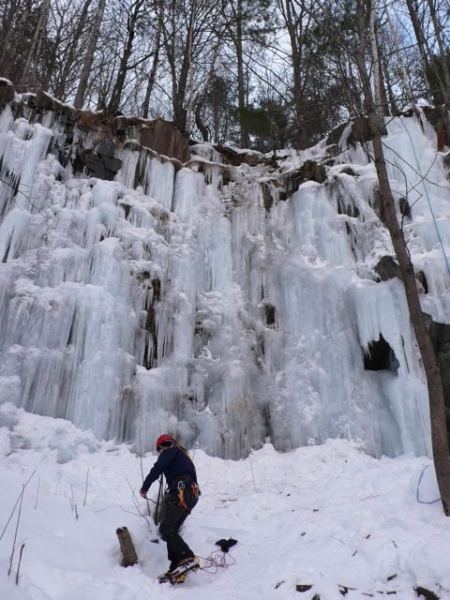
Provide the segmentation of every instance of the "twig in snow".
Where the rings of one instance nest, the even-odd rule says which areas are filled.
[[[141,478],[143,482],[144,480],[143,460],[143,456],[142,435],[142,419],[140,419],[139,424],[139,456],[140,464]],[[147,500],[147,506],[148,514],[150,517],[150,506],[148,498]]]
[[[20,496],[20,500],[17,519],[15,532],[14,534],[13,545],[10,558],[10,562],[8,572],[8,577],[9,577],[11,573],[14,556],[16,545],[17,536],[20,520],[25,486],[23,486],[21,495]]]
[[[133,488],[128,480],[126,480],[129,486],[132,493],[132,497],[133,503],[139,515],[140,516],[145,519],[148,526],[151,531],[151,526],[148,519],[147,520],[147,516],[142,513],[139,507],[139,504],[135,493]],[[130,514],[136,514],[129,511],[124,511],[126,512],[130,512]],[[149,500],[148,498],[147,501]]]
[[[40,489],[40,476],[38,479],[38,483],[36,493],[34,509],[36,510],[37,509],[39,493]]]
[[[249,462],[252,476],[253,484],[254,491],[256,492],[256,487],[254,473],[252,464],[251,455],[249,455]]]
[[[30,481],[34,475],[36,471],[33,471],[32,475],[29,478],[27,482],[23,485],[22,490],[20,493],[12,510],[9,518],[1,534],[0,535],[0,540],[2,539],[13,516],[16,508],[20,501],[23,495],[25,489]]]
[[[107,507],[93,511],[94,513],[98,513],[103,512],[112,508],[114,508],[114,506],[109,506]]]
[[[74,511],[76,519],[77,520],[78,520],[78,516],[77,505],[75,501],[73,489],[73,487],[71,484],[71,496],[70,500],[71,506],[72,511]]]
[[[0,405],[7,402],[9,399],[14,397],[14,394],[10,394],[7,398],[0,400]]]
[[[86,506],[87,497],[88,489],[89,470],[89,466],[87,469],[86,479],[85,494],[83,502],[83,506]]]
[[[23,552],[25,545],[23,542],[20,548],[19,560],[16,573],[16,577],[15,582],[17,586],[19,582],[19,575],[22,558]]]
[[[56,483],[55,491],[55,495],[58,494],[58,491],[61,480],[61,476],[59,473]]]

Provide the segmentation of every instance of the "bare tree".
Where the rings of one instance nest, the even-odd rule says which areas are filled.
[[[419,297],[414,269],[408,249],[396,215],[394,199],[390,185],[383,148],[382,138],[384,123],[380,117],[376,100],[373,95],[367,59],[368,36],[373,42],[375,34],[373,26],[376,0],[357,0],[359,46],[356,53],[355,58],[361,78],[363,94],[372,135],[375,162],[378,178],[384,221],[389,231],[396,256],[401,270],[411,321],[415,334],[423,364],[428,386],[433,457],[443,508],[446,516],[450,516],[450,471],[449,450],[446,423],[444,394],[441,375],[435,352],[427,328]],[[374,74],[378,73],[375,67]]]
[[[29,1],[25,0],[6,0],[0,8],[1,13],[0,38],[2,41],[2,47],[0,55],[0,73],[18,82],[20,73],[24,69],[19,67],[21,60],[21,51],[24,45],[25,37],[25,33],[31,12],[35,9],[35,4],[33,0]]]
[[[429,99],[433,98],[437,99],[442,98],[445,103],[449,107],[450,92],[449,87],[450,83],[446,51],[441,33],[441,29],[434,6],[434,2],[428,1],[428,6],[431,12],[431,17],[435,35],[434,39],[437,41],[440,52],[441,62],[443,69],[438,68],[438,64],[433,55],[433,50],[430,44],[431,37],[428,33],[429,27],[425,21],[426,17],[426,4],[421,0],[406,0],[407,7],[418,46],[422,63],[423,77],[426,87]],[[431,76],[435,81],[435,86],[431,85],[430,80]]]
[[[250,138],[246,121],[244,116],[246,108],[248,104],[248,86],[246,85],[244,55],[244,36],[245,8],[244,0],[231,0],[228,4],[232,14],[232,20],[228,22],[228,29],[235,47],[237,63],[238,102],[240,117],[240,137],[241,147],[250,147]]]
[[[147,82],[145,96],[142,105],[142,118],[147,119],[149,115],[149,110],[150,98],[155,85],[157,71],[159,64],[163,26],[164,10],[164,0],[155,0],[156,29],[152,62],[150,70],[147,76]]]
[[[268,0],[222,0],[222,12],[224,16],[222,35],[225,35],[233,49],[235,58],[235,72],[237,80],[238,110],[238,115],[240,130],[240,147],[250,147],[250,139],[247,112],[250,102],[250,77],[247,62],[249,62],[247,47],[262,44],[268,27],[269,14],[272,8]]]
[[[400,74],[400,78],[404,88],[408,102],[410,103],[415,113],[418,114],[418,110],[415,97],[412,90],[404,60],[400,51],[400,46],[398,33],[391,17],[389,9],[388,10],[387,0],[384,0],[384,13],[393,44],[392,53],[398,63]],[[391,104],[394,108],[394,114],[396,111],[395,100],[391,99]],[[392,94],[392,86],[389,86],[390,93]]]
[[[50,5],[50,0],[44,0],[39,10],[38,20],[35,29],[31,44],[23,69],[21,77],[19,82],[19,86],[24,89],[31,84],[36,86],[43,82],[38,81],[37,74],[38,70],[37,66],[40,61],[43,48],[44,40],[46,33],[46,22],[48,17]]]
[[[88,45],[84,59],[79,82],[75,96],[74,105],[75,108],[82,108],[86,94],[89,79],[91,72],[95,51],[96,51],[105,9],[106,0],[99,0],[98,2],[91,33],[89,39]]]
[[[112,90],[110,99],[108,105],[109,110],[114,113],[119,109],[128,71],[132,68],[130,61],[133,51],[133,45],[140,22],[144,16],[146,11],[146,0],[133,0],[130,5],[126,16],[125,37],[123,51],[120,58],[117,75]]]
[[[173,117],[183,132],[189,133],[192,128],[192,119],[195,112],[195,104],[199,96],[198,90],[203,87],[201,82],[207,77],[207,72],[211,57],[211,48],[215,46],[217,39],[217,30],[221,21],[220,6],[213,0],[171,0],[166,7],[166,17],[163,30],[163,41],[165,56],[168,63],[171,80],[171,99],[173,110]]]
[[[308,62],[305,56],[305,51],[306,33],[312,21],[303,0],[278,0],[278,6],[282,17],[283,23],[288,33],[290,43],[293,78],[293,83],[292,87],[296,130],[297,132],[297,146],[301,149],[307,148],[308,140],[304,121],[305,105],[305,92],[308,80],[307,67]]]
[[[450,110],[450,71],[448,61],[448,49],[446,46],[444,39],[443,27],[439,19],[436,4],[437,4],[436,0],[427,0],[431,19],[439,51],[441,71],[442,90],[441,90],[445,105]]]
[[[89,9],[93,0],[84,0],[79,11],[77,6],[75,11],[68,10],[67,6],[60,6],[57,2],[53,8],[55,13],[56,28],[55,51],[59,52],[60,60],[60,68],[55,74],[52,92],[54,96],[61,100],[66,100],[68,95],[72,90],[74,75],[78,78],[79,74],[79,61],[78,57],[89,15]],[[56,56],[54,62],[57,63]],[[68,18],[65,16],[69,13]]]

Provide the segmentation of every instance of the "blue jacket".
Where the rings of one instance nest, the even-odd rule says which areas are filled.
[[[160,455],[144,481],[141,490],[147,492],[150,487],[159,477],[163,472],[169,489],[176,480],[185,478],[190,479],[197,483],[197,478],[195,466],[188,454],[180,446],[173,446],[163,451]]]

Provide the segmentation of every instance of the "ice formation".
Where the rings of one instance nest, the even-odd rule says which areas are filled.
[[[393,254],[388,233],[375,212],[375,169],[364,147],[342,148],[326,171],[325,182],[306,181],[289,194],[288,179],[307,159],[323,159],[328,149],[323,143],[305,152],[286,152],[275,171],[265,163],[224,167],[223,157],[207,144],[192,147],[193,160],[183,164],[127,146],[115,154],[123,163],[113,182],[74,173],[70,164],[62,166],[56,149],[62,135],[57,116],[49,110],[39,123],[16,117],[7,105],[0,117],[0,401],[9,401],[29,412],[66,419],[102,438],[133,441],[141,452],[148,450],[160,432],[176,433],[187,446],[198,445],[211,454],[236,459],[261,446],[268,437],[279,451],[336,438],[355,440],[370,454],[395,456],[403,453],[428,454],[430,450],[427,392],[400,279],[378,281],[374,269],[381,257]],[[424,310],[438,321],[450,323],[450,196],[443,156],[435,151],[435,132],[427,125],[424,132],[415,117],[390,120],[385,144],[395,198],[407,197],[413,216],[403,224],[414,264],[427,276],[428,292],[422,296]],[[365,369],[364,354],[382,336],[395,356],[392,366],[378,370]]]

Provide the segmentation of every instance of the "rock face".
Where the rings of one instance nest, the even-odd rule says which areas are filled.
[[[361,117],[356,117],[349,122],[340,125],[331,132],[327,139],[327,147],[333,147],[345,145],[350,146],[354,146],[358,143],[364,143],[373,139],[373,135],[370,129],[368,119]],[[344,140],[344,133],[348,135]],[[347,129],[350,125],[350,131]]]
[[[382,336],[380,335],[379,339],[369,343],[367,352],[363,354],[364,364],[364,369],[371,371],[378,371],[383,370],[395,373],[397,372],[400,364],[396,356],[394,351]]]
[[[373,140],[373,135],[370,129],[368,119],[364,117],[355,117],[348,123],[344,123],[335,128],[329,135],[327,139],[327,145],[329,149],[355,146],[359,143],[364,143]],[[447,108],[444,105],[440,106],[423,106],[422,109],[426,118],[436,131],[437,139],[437,149],[441,151],[446,147],[450,146],[450,124]],[[405,117],[414,117],[414,112],[410,110],[400,114]]]
[[[160,154],[167,157],[175,158],[183,163],[187,162],[190,158],[190,153],[188,140],[181,132],[175,124],[159,118],[153,121],[142,123],[139,128],[140,135],[139,140],[142,146],[150,148]]]
[[[0,107],[10,103],[14,100],[14,88],[9,80],[0,78]]]
[[[91,176],[112,181],[122,165],[122,161],[114,157],[115,156],[116,146],[112,140],[106,140],[99,143],[94,152],[88,152],[86,159],[86,166]]]
[[[399,266],[391,256],[383,256],[375,268],[375,272],[376,271],[381,281],[387,281],[395,277],[402,279],[401,271]]]
[[[165,157],[185,164],[191,157],[188,139],[181,133],[176,124],[159,118],[153,121],[112,115],[103,111],[99,113],[92,113],[84,111],[77,111],[76,118],[76,127],[86,133],[96,133],[103,139],[113,139],[123,144],[128,140],[133,140],[138,146],[149,149]]]
[[[57,149],[60,162],[65,166],[71,161],[76,172],[85,171],[87,175],[106,180],[113,180],[122,163],[116,152],[131,143],[137,149],[147,150],[173,161],[177,168],[191,159],[188,138],[182,134],[176,124],[159,118],[153,121],[111,114],[107,111],[93,112],[78,110],[69,105],[64,104],[42,91],[36,93],[22,95],[21,101],[14,104],[14,89],[9,81],[0,79],[0,105],[12,104],[16,116],[24,116],[31,122],[42,123],[48,110],[57,115],[63,139]]]
[[[306,160],[300,168],[293,173],[290,173],[286,180],[286,188],[289,193],[297,191],[301,184],[307,181],[313,181],[319,183],[324,183],[327,177],[326,168],[324,165],[312,160]]]
[[[424,106],[423,111],[428,120],[435,129],[437,136],[437,149],[441,150],[450,145],[450,125],[447,110],[445,106],[436,106],[432,107]]]

